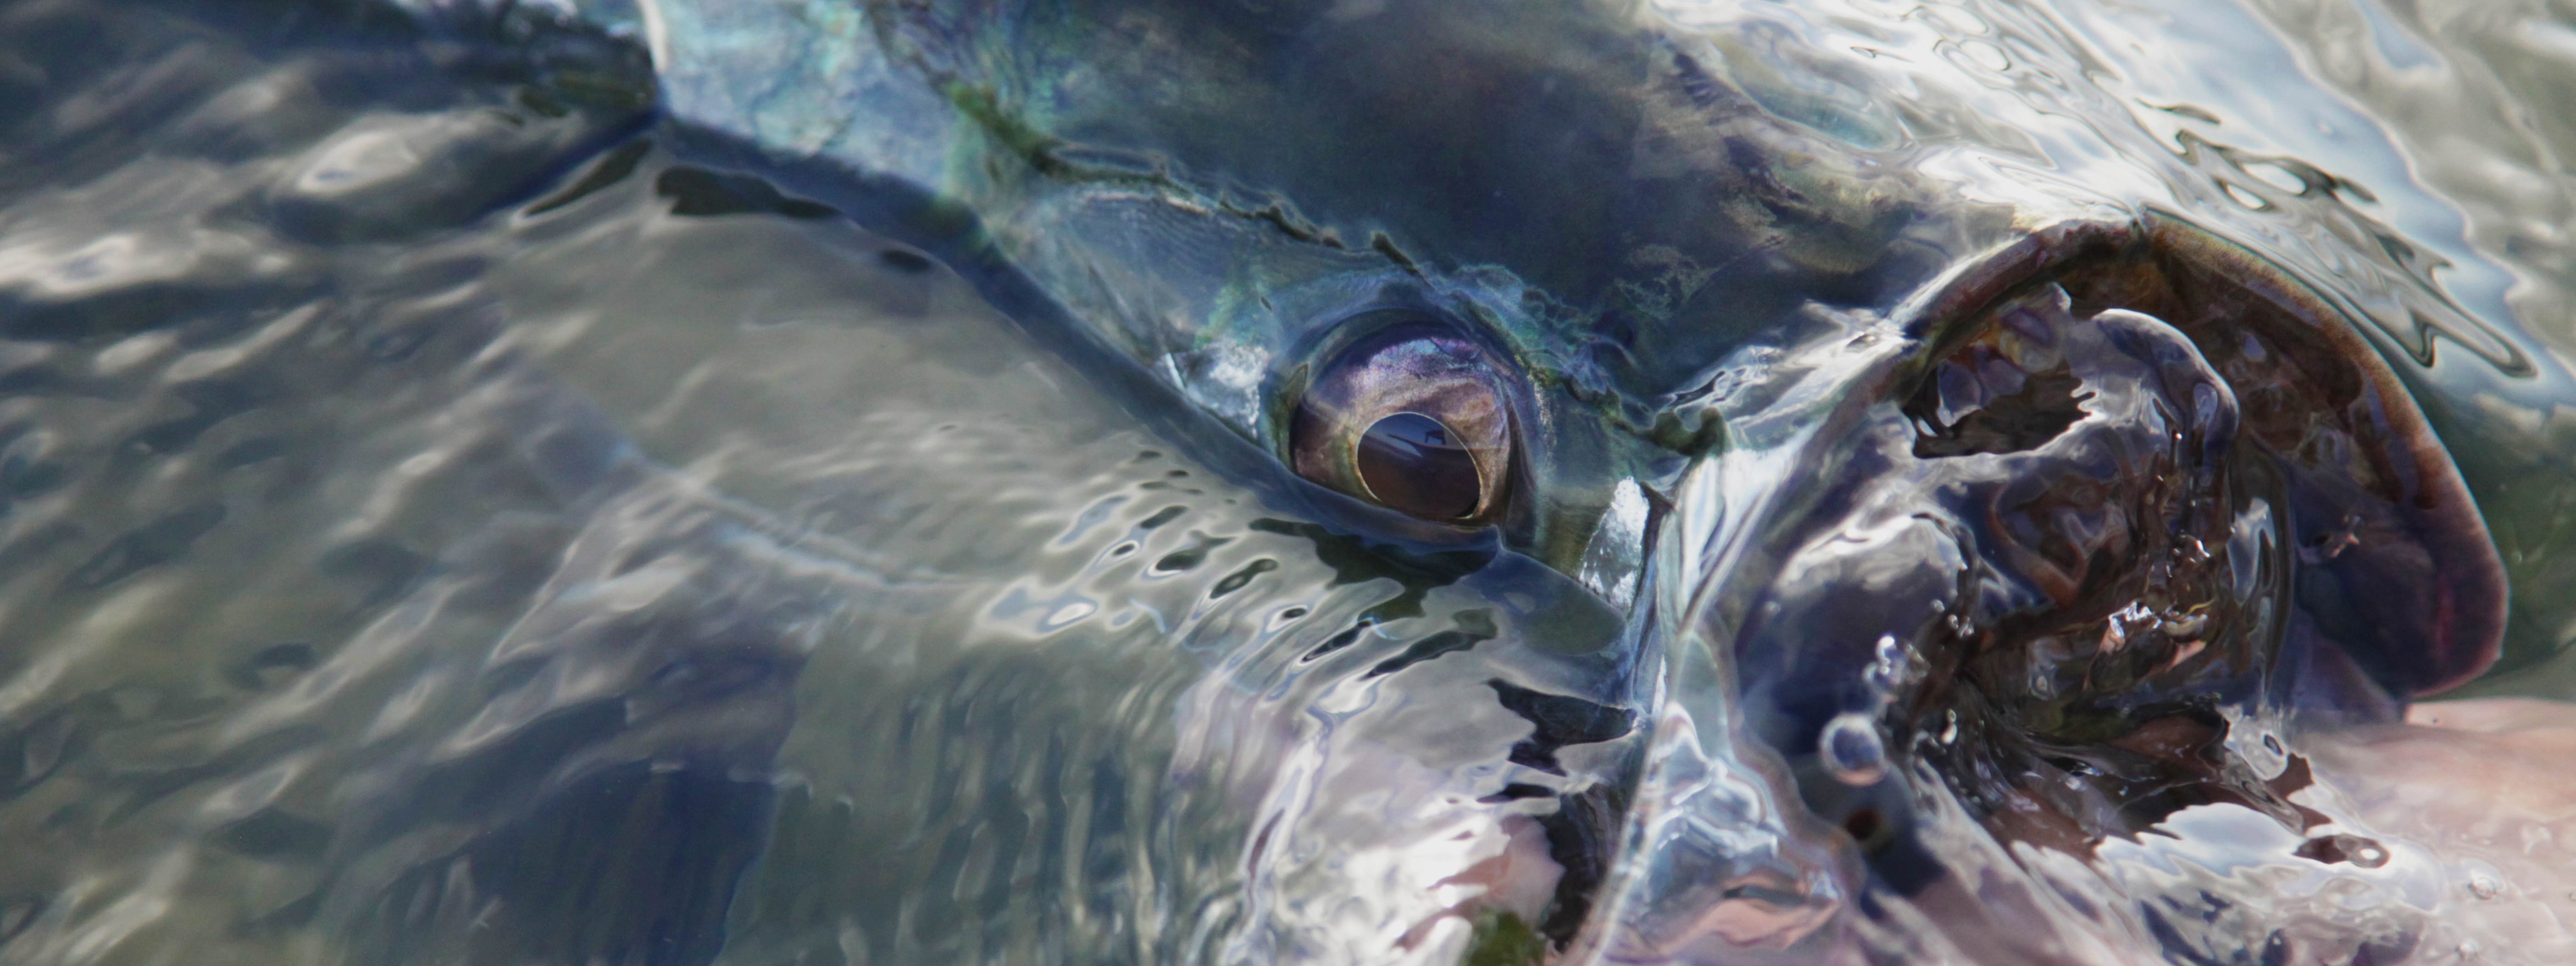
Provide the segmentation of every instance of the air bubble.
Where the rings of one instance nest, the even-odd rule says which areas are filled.
[[[2480,900],[2490,900],[2500,894],[2502,886],[2495,878],[2482,872],[2470,875],[2467,886],[2472,896]]]
[[[1877,643],[1875,658],[1865,671],[1865,680],[1869,687],[1883,698],[1901,684],[1902,670],[1905,663],[1905,653],[1901,644],[1894,635],[1883,635]]]
[[[1848,785],[1861,786],[1875,784],[1885,776],[1886,758],[1882,740],[1871,716],[1857,712],[1847,712],[1836,717],[1826,725],[1819,739],[1819,752],[1824,766],[1836,779]]]
[[[2370,869],[2383,867],[2390,857],[2384,846],[2371,839],[2352,835],[2332,835],[2309,840],[2296,851],[2295,855],[2324,863],[2348,863],[2358,868]]]

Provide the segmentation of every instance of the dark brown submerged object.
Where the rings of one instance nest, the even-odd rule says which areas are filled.
[[[2281,267],[2181,220],[2153,212],[2132,223],[2052,224],[1958,272],[1899,317],[1924,347],[1852,403],[1867,407],[1805,519],[1789,528],[1777,582],[1735,638],[1751,725],[1796,769],[1807,806],[1854,841],[1875,879],[1937,904],[1946,865],[1913,837],[1906,782],[1886,780],[1912,753],[1998,838],[2088,857],[2105,838],[2137,836],[2188,805],[2226,802],[2251,807],[2302,833],[2326,820],[2288,797],[2310,783],[2304,763],[2261,769],[2228,747],[2231,729],[2247,719],[2322,724],[2395,720],[2407,701],[2471,680],[2496,660],[2507,600],[2503,569],[2468,489],[2401,382],[2335,305]]]
[[[2350,608],[2356,619],[2335,620],[2327,635],[2400,700],[2440,692],[2477,676],[2495,661],[2507,597],[2501,563],[2468,489],[2404,385],[2343,312],[2310,286],[2267,259],[2172,216],[2149,212],[2136,226],[2077,222],[2041,231],[1965,278],[1960,301],[1984,297],[1990,314],[2016,297],[2054,284],[2066,291],[2070,315],[2085,320],[2117,308],[2156,318],[2183,335],[2237,397],[2240,439],[2281,465],[2294,506],[2317,511],[2291,534],[2308,578],[2298,588],[2322,611]],[[1943,360],[1991,318],[1945,332],[1925,332]]]

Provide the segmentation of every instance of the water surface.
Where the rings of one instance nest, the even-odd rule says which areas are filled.
[[[1620,668],[1621,617],[1571,578],[1511,557],[1386,545],[1329,525],[1226,442],[1150,411],[1172,403],[993,305],[984,265],[952,269],[899,196],[866,184],[804,194],[808,174],[761,167],[657,109],[650,61],[630,37],[447,34],[384,6],[23,1],[0,8],[0,866],[0,963],[1070,963],[1455,960],[1466,925],[1389,948],[1363,929],[1444,909],[1453,874],[1534,834],[1447,790],[1463,774],[1500,784],[1538,717],[1521,693],[1578,694]],[[2464,469],[2503,551],[2516,598],[2504,664],[2466,693],[2576,699],[2575,406],[2568,232],[2576,35],[2567,10],[2535,2],[1660,4],[1672,22],[1773,20],[1814,49],[1849,50],[1869,82],[1781,100],[1821,128],[1964,147],[1930,162],[1962,185],[2136,184],[2352,290]],[[2196,844],[2124,843],[2113,880],[2234,908],[2218,939],[2138,935],[2128,954],[2251,963],[2318,922],[2358,929],[2331,962],[2565,962],[2569,799],[2536,789],[2525,813],[2447,820],[2419,783],[2385,791],[2384,821],[2443,827],[2374,878],[2236,861],[2224,820]],[[1559,733],[1557,776],[1614,773],[1645,738]],[[1508,673],[1452,656],[1490,639],[1554,642]]]

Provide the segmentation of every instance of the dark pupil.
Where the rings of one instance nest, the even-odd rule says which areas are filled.
[[[1385,506],[1423,518],[1447,520],[1462,519],[1475,514],[1482,493],[1480,474],[1469,451],[1458,445],[1449,429],[1434,418],[1410,412],[1387,416],[1369,427],[1358,443],[1355,462],[1358,476],[1372,498]]]

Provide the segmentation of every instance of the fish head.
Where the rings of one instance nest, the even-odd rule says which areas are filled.
[[[1272,531],[1305,537],[1348,582],[1391,579],[1401,592],[1232,653],[1184,700],[1176,783],[1214,776],[1250,820],[1235,961],[1828,961],[1911,941],[1962,962],[2113,962],[2152,926],[2098,874],[2104,848],[2151,834],[2188,838],[2176,815],[2221,805],[2300,842],[2323,822],[2283,741],[2307,727],[2395,718],[2407,700],[2463,682],[2494,661],[2506,603],[2503,571],[2467,486],[2336,279],[2303,278],[2188,193],[1999,164],[2024,145],[1899,58],[1829,40],[1903,25],[1830,28],[1755,6],[1363,0],[876,3],[819,49],[834,52],[855,101],[726,87],[683,55],[722,33],[672,27],[684,4],[658,4],[652,44],[676,103],[746,106],[747,124],[918,188],[908,221],[952,240],[929,246],[1034,325],[1067,330],[1160,384],[1144,401],[1263,492]]]
[[[1417,405],[1473,439],[1482,491],[1465,506],[1370,525],[1436,541],[1444,532],[1495,530],[1504,544],[1572,574],[1621,500],[1651,502],[1726,435],[1711,402],[1729,352],[1867,324],[1946,267],[2012,234],[2010,209],[1967,203],[1909,166],[1893,126],[1862,111],[1784,119],[1726,76],[1719,49],[1679,46],[1637,5],[1278,4],[1073,4],[880,7],[889,50],[926,73],[963,120],[934,179],[977,218],[990,243],[1082,325],[1301,475],[1379,507],[1349,453],[1377,420]]]

